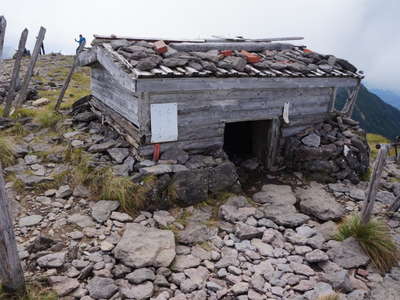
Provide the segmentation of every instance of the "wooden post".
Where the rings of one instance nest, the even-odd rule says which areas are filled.
[[[3,117],[8,117],[11,109],[11,106],[15,96],[15,92],[17,81],[18,81],[20,68],[23,54],[25,47],[28,34],[28,29],[25,28],[21,34],[21,35],[14,65],[11,79],[5,104],[5,108],[4,110]]]
[[[376,160],[375,160],[370,182],[369,182],[367,194],[361,214],[361,220],[363,224],[368,223],[371,217],[377,192],[378,187],[388,151],[388,145],[382,145],[378,153]]]
[[[41,45],[43,41],[45,36],[46,30],[44,27],[41,27],[38,35],[34,49],[32,55],[28,69],[25,75],[25,77],[20,91],[17,98],[15,107],[16,109],[23,104],[23,103],[26,99],[28,91],[29,83],[33,74],[34,68],[37,61]]]
[[[68,87],[73,74],[77,64],[77,60],[80,52],[82,51],[85,46],[85,42],[79,45],[79,46],[69,73],[60,92],[55,108],[55,111],[58,112],[63,99],[66,91]]]
[[[2,74],[3,62],[2,64],[3,58],[2,60],[4,42],[5,37],[5,33],[7,24],[6,19],[5,20],[4,16],[0,16],[0,74]]]
[[[360,88],[361,82],[359,82],[354,88],[349,95],[349,96],[342,110],[342,113],[347,117],[351,118],[357,99],[358,93]]]
[[[13,229],[13,226],[10,214],[8,201],[5,188],[5,184],[3,176],[3,171],[0,163],[0,277],[2,285],[6,292],[20,295],[24,295],[26,292],[24,276],[23,271],[17,249],[17,246]]]

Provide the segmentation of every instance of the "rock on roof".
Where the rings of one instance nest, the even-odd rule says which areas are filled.
[[[291,44],[258,42],[224,43],[215,43],[209,42],[203,43],[171,42],[151,39],[147,40],[130,40],[118,38],[110,38],[104,39],[96,38],[93,44],[105,48],[123,61],[128,72],[132,72],[137,77],[264,77],[344,77],[363,78],[362,74],[357,74],[357,68],[347,61],[331,55],[323,55],[310,50],[303,46],[296,46]]]

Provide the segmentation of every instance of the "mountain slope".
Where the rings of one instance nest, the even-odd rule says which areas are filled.
[[[400,135],[400,110],[384,102],[380,97],[369,91],[366,87],[362,85],[359,92],[355,109],[352,118],[360,122],[361,127],[369,133],[374,133],[379,134],[392,140],[396,137]],[[343,106],[347,96],[345,89],[339,89],[336,100],[336,108],[340,110]]]
[[[378,96],[387,103],[399,109],[400,109],[400,94],[394,92],[389,90],[375,89],[371,89],[369,90]]]

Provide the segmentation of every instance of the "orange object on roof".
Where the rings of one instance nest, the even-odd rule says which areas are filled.
[[[260,62],[261,61],[261,57],[258,55],[254,53],[249,52],[245,50],[241,50],[240,53],[241,54],[246,57],[247,62],[254,63]]]
[[[220,53],[221,54],[226,57],[227,56],[231,56],[233,55],[233,51],[231,50],[221,50]]]

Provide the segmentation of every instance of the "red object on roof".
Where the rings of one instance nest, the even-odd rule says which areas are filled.
[[[305,49],[307,48],[303,49],[303,52],[306,53],[312,53],[313,51],[309,49]]]
[[[164,41],[161,40],[159,41],[154,42],[155,51],[160,54],[167,52],[168,49],[167,46]]]
[[[246,57],[247,62],[254,63],[260,62],[261,61],[261,57],[258,55],[254,53],[249,52],[245,50],[241,50],[240,53],[241,54]]]
[[[227,56],[231,56],[233,55],[233,51],[231,50],[221,50],[220,53],[221,54],[226,57]]]

